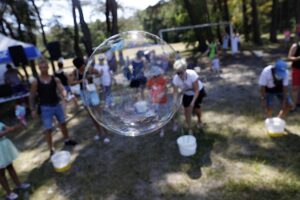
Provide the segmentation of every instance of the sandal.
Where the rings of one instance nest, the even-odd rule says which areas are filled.
[[[17,194],[13,192],[10,193],[10,194],[6,196],[6,199],[9,200],[13,200],[18,199],[18,194]]]

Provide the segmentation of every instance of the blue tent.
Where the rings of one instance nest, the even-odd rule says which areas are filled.
[[[3,63],[10,63],[12,62],[8,49],[9,47],[19,45],[23,46],[24,50],[28,60],[33,60],[39,57],[41,54],[40,52],[34,45],[22,42],[8,37],[0,33],[0,64]]]

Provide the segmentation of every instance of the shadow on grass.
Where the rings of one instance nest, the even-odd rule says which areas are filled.
[[[49,179],[54,179],[60,193],[69,199],[104,199],[108,198],[119,199],[154,199],[165,194],[160,189],[160,184],[167,185],[168,176],[174,174],[187,174],[186,181],[201,179],[202,173],[200,168],[211,165],[210,153],[214,143],[220,136],[211,134],[207,134],[202,131],[198,131],[195,135],[198,143],[197,153],[193,156],[189,157],[182,157],[179,153],[176,140],[181,134],[168,132],[164,138],[160,138],[158,133],[132,138],[116,135],[109,144],[96,143],[81,149],[69,172],[60,174],[54,172],[50,163],[46,161],[38,168],[31,171],[28,176],[28,179],[36,189],[46,184]]]

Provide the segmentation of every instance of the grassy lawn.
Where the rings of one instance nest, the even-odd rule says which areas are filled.
[[[265,133],[264,124],[264,116],[260,106],[257,81],[261,69],[278,58],[286,56],[286,52],[277,47],[264,50],[262,58],[257,57],[250,51],[245,51],[240,55],[233,57],[227,53],[221,59],[222,73],[220,78],[212,75],[207,67],[201,71],[201,77],[205,78],[205,85],[208,95],[203,104],[203,120],[206,124],[203,129],[194,129],[194,133],[197,139],[197,153],[191,157],[181,157],[175,140],[186,131],[180,129],[173,133],[171,123],[167,124],[165,137],[160,138],[158,132],[144,136],[130,138],[112,134],[111,143],[107,144],[93,141],[95,130],[85,110],[73,115],[68,124],[71,134],[81,143],[73,149],[66,149],[72,152],[73,165],[69,171],[64,173],[55,173],[49,158],[49,153],[42,136],[42,128],[39,121],[32,121],[29,127],[9,136],[20,150],[20,155],[14,164],[22,180],[30,182],[33,186],[30,192],[21,193],[22,199],[45,200],[88,200],[93,199],[122,200],[172,199],[239,200],[267,200],[271,199],[282,200],[293,200],[300,199],[300,112],[290,114],[286,119],[288,135],[280,138],[271,138]],[[59,132],[54,132],[54,138],[57,149],[63,149],[63,141]],[[177,118],[179,125],[183,125],[183,117],[179,114]],[[0,196],[4,195],[2,188]]]

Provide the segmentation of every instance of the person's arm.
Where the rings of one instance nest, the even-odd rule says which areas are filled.
[[[264,85],[260,86],[260,98],[262,107],[266,107],[267,103],[266,105],[267,100],[266,99],[266,86],[262,86]]]
[[[22,126],[20,125],[17,125],[13,126],[4,126],[4,130],[0,131],[0,137],[4,136],[8,133],[16,130]]]
[[[4,80],[6,84],[10,84],[10,80],[9,80],[7,72],[5,72],[4,76]]]
[[[35,100],[37,92],[37,85],[38,87],[37,83],[38,84],[36,79],[34,79],[31,85],[30,91],[29,102],[31,113],[33,118],[37,117],[36,116],[36,109]]]
[[[65,89],[60,80],[61,79],[59,79],[55,77],[55,81],[57,86],[57,88],[62,98],[65,99],[67,96],[67,94]]]
[[[292,45],[289,51],[288,56],[288,60],[293,62],[296,61],[300,60],[300,56],[297,56],[296,58],[295,54],[297,50],[297,44],[296,43]]]
[[[22,81],[24,81],[24,76],[19,72],[20,71],[16,69],[17,73],[21,78]]]
[[[83,80],[77,80],[76,75],[76,73],[79,73],[75,71],[78,69],[76,69],[68,76],[70,77],[69,80],[69,84],[72,85],[80,84],[82,81]]]
[[[193,83],[193,85],[194,95],[191,103],[190,106],[191,107],[193,108],[196,100],[198,98],[199,92],[199,86],[198,79],[196,79]]]

